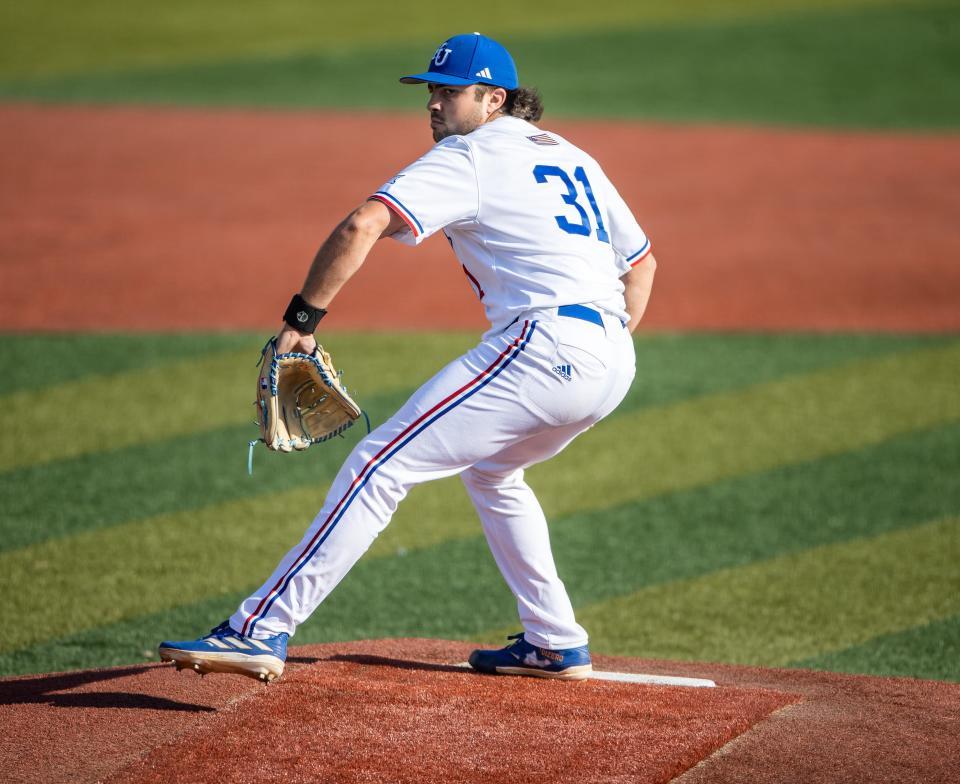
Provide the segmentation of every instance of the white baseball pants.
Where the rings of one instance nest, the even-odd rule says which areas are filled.
[[[632,338],[617,318],[603,315],[603,326],[586,320],[558,315],[556,309],[532,312],[501,333],[486,337],[479,345],[445,367],[413,394],[397,413],[360,442],[340,469],[321,509],[300,543],[290,550],[267,581],[245,600],[230,620],[234,629],[257,638],[285,632],[292,635],[335,587],[385,527],[412,485],[459,473],[478,512],[489,547],[502,574],[515,597],[528,643],[547,648],[568,648],[587,644],[587,632],[577,623],[570,600],[555,568],[545,516],[532,490],[524,481],[524,468],[557,454],[575,437],[612,411],[623,399],[634,377],[635,361]]]

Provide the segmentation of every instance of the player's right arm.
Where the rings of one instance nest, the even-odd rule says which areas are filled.
[[[652,253],[648,253],[642,261],[634,266],[620,278],[625,287],[624,296],[629,320],[627,325],[631,333],[636,329],[645,312],[651,294],[656,267],[656,260]]]
[[[316,254],[300,293],[304,300],[314,307],[326,309],[344,284],[357,272],[375,243],[379,238],[391,235],[407,227],[402,218],[382,203],[375,201],[367,201],[348,215],[334,230]],[[284,322],[277,336],[277,352],[301,351],[311,354],[317,343],[312,335],[304,335]]]

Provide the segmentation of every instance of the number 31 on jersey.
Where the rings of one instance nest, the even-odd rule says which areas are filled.
[[[579,200],[580,195],[576,185],[565,170],[555,165],[540,164],[534,167],[533,174],[537,182],[543,184],[551,177],[559,179],[567,188],[567,193],[561,195],[565,203],[576,208],[581,222],[571,222],[565,215],[558,215],[554,217],[560,229],[570,234],[591,236],[592,228],[588,214]],[[596,239],[609,244],[609,236],[606,230],[588,178],[583,167],[579,165],[574,172],[574,177],[582,187],[596,222]]]

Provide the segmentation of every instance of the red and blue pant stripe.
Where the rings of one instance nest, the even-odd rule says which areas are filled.
[[[343,495],[283,575],[260,601],[254,611],[245,619],[241,633],[245,635],[252,635],[259,620],[266,616],[274,602],[285,592],[296,575],[309,563],[344,516],[357,496],[378,470],[383,465],[432,424],[478,392],[500,374],[524,349],[535,332],[537,321],[525,321],[519,335],[498,356],[490,365],[468,382],[436,404],[408,425],[364,465]]]

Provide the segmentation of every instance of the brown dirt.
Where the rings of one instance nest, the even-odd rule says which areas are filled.
[[[17,106],[0,106],[0,329],[24,330],[273,328],[319,243],[348,210],[430,145],[425,119],[406,115]],[[953,330],[960,328],[960,234],[955,227],[960,205],[960,136],[810,132],[619,123],[558,121],[547,125],[596,153],[651,235],[660,265],[655,295],[645,325],[651,328]],[[325,328],[480,328],[483,315],[444,241],[433,238],[416,251],[384,242],[338,299]]]
[[[251,679],[230,677],[179,679],[158,664],[0,679],[0,782],[96,782],[164,743],[176,743],[181,735],[202,727],[211,716],[247,697],[259,695],[261,687]]]
[[[0,680],[0,748],[4,761],[4,782],[227,782],[231,781],[448,782],[558,781],[597,782],[719,782],[956,782],[956,739],[960,730],[960,685],[916,680],[604,657],[596,657],[597,669],[689,675],[716,679],[718,689],[692,689],[590,681],[576,684],[480,675],[451,666],[467,657],[469,644],[429,640],[388,640],[304,646],[292,649],[287,673],[269,688],[239,676],[198,677],[160,664]]]

